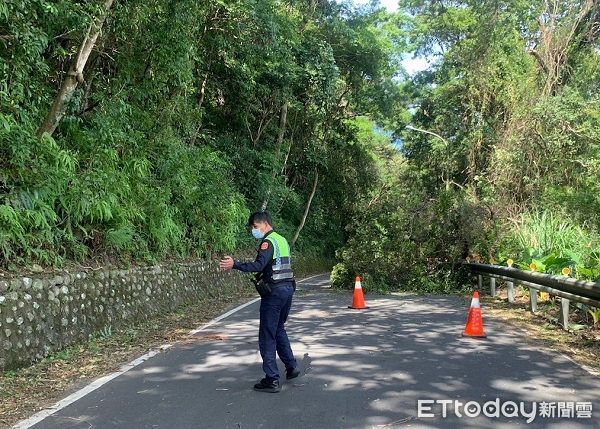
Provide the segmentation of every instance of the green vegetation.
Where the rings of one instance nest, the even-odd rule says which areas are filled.
[[[363,272],[375,287],[401,287],[441,292],[462,283],[458,262],[465,259],[502,262],[511,257],[522,268],[535,261],[539,270],[557,274],[566,266],[578,277],[600,280],[600,45],[599,40],[600,4],[591,0],[551,2],[535,1],[450,1],[402,0],[401,10],[410,20],[403,28],[415,52],[430,59],[432,66],[404,83],[403,91],[414,110],[411,116],[398,121],[396,134],[402,141],[403,160],[391,174],[387,171],[360,214],[355,217],[347,245],[339,252],[342,262],[334,271],[338,283],[348,283],[351,272]]]
[[[174,257],[206,257],[253,245],[243,223],[248,213],[265,206],[301,254],[339,259],[333,275],[337,285],[351,285],[354,274],[363,274],[367,287],[446,292],[463,283],[460,262],[466,259],[504,263],[509,257],[524,268],[534,261],[539,270],[557,273],[567,266],[577,278],[600,278],[600,4],[592,0],[455,1],[401,0],[399,13],[388,13],[373,3],[359,8],[332,1],[262,0],[183,2],[166,0],[97,2],[11,0],[0,3],[0,266],[15,269],[35,263],[50,267],[88,260],[152,261]],[[399,60],[408,54],[429,58],[430,68],[411,77],[402,71]]]
[[[358,137],[373,132],[373,119],[385,126],[399,106],[399,86],[392,79],[398,68],[397,17],[371,7],[359,13],[331,2],[261,0],[184,2],[167,0],[122,2],[100,2],[11,0],[0,3],[0,267],[16,269],[24,265],[62,266],[65,262],[90,260],[151,261],[169,257],[207,256],[253,245],[244,227],[249,212],[266,206],[273,214],[282,233],[297,239],[296,250],[314,255],[332,256],[345,239],[344,226],[370,183],[374,159],[372,143]]]
[[[561,219],[550,211],[545,211],[540,213],[524,213],[517,227],[505,236],[505,241],[502,247],[505,254],[515,255],[517,261],[516,265],[520,268],[528,270],[531,263],[535,264],[537,271],[560,275],[563,268],[568,268],[575,277],[594,279],[600,277],[600,237],[595,233],[566,219]]]

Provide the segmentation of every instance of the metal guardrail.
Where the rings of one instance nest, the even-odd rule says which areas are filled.
[[[525,271],[510,267],[475,263],[465,263],[464,265],[477,275],[479,289],[483,289],[483,276],[490,277],[490,292],[492,296],[496,296],[496,278],[507,282],[508,302],[514,302],[514,289],[515,283],[528,287],[530,292],[530,310],[535,313],[537,309],[537,293],[532,293],[532,288],[535,292],[539,290],[561,298],[561,310],[559,314],[559,320],[562,327],[568,329],[570,301],[586,304],[600,309],[600,283],[574,279],[564,276],[558,276],[534,272]]]

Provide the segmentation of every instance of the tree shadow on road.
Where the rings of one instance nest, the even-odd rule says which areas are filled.
[[[116,427],[127,422],[127,427],[171,427],[284,428],[451,427],[470,428],[523,426],[525,417],[501,418],[457,418],[449,406],[449,418],[441,418],[441,407],[434,406],[435,418],[417,418],[417,399],[475,401],[481,403],[498,398],[502,401],[527,402],[527,410],[531,409],[530,401],[585,401],[600,404],[600,388],[598,379],[585,372],[563,356],[540,348],[498,321],[485,320],[488,339],[461,338],[469,302],[458,296],[403,296],[367,297],[371,308],[361,311],[346,309],[348,297],[327,293],[324,287],[297,295],[288,325],[288,332],[295,352],[301,363],[302,376],[284,383],[281,393],[274,395],[252,392],[251,387],[261,374],[257,345],[258,313],[256,305],[251,306],[133,370],[80,401],[79,408],[95,411],[90,413],[63,413],[62,418],[70,418],[101,427]],[[529,427],[599,427],[595,419],[544,419],[538,416]],[[110,410],[110,418],[98,416],[97,407]]]

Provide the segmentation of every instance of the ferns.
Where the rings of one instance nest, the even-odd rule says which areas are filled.
[[[0,265],[39,263],[46,265],[60,265],[65,258],[78,260],[99,253],[131,258],[154,260],[169,255],[207,255],[216,250],[230,250],[236,247],[236,239],[248,213],[244,199],[237,193],[228,177],[231,167],[220,154],[209,149],[187,146],[175,135],[167,130],[149,142],[143,135],[127,134],[118,124],[105,122],[96,129],[82,130],[77,123],[70,123],[61,148],[52,137],[37,142],[32,130],[19,127],[7,116],[0,117],[0,155],[4,154],[0,166]]]
[[[18,221],[18,217],[16,212],[12,207],[5,205],[0,205],[0,224],[2,227],[2,231],[6,230],[14,232],[15,230],[22,231],[22,227]]]
[[[0,205],[0,251],[3,258],[7,260],[12,256],[14,251],[13,248],[16,244],[24,245],[24,229],[20,222],[17,214],[12,207],[5,205]]]
[[[134,248],[134,241],[135,233],[132,225],[127,224],[121,226],[116,229],[108,229],[106,232],[105,237],[107,245],[119,251],[132,251]]]
[[[103,256],[151,260],[173,255],[205,255],[237,248],[249,210],[247,204],[259,208],[266,194],[284,229],[292,232],[305,208],[304,177],[318,166],[344,166],[323,187],[328,197],[314,199],[315,225],[306,225],[306,246],[323,247],[322,235],[327,237],[330,251],[344,237],[321,232],[341,230],[354,210],[356,195],[371,183],[365,161],[372,164],[374,157],[362,157],[362,145],[341,154],[346,141],[354,142],[357,131],[347,127],[337,109],[342,89],[344,102],[368,117],[380,117],[389,107],[373,101],[385,92],[391,97],[394,71],[382,65],[398,55],[377,29],[389,19],[377,14],[345,16],[335,8],[313,18],[315,30],[332,17],[341,32],[353,37],[333,46],[327,41],[327,27],[301,35],[296,31],[305,25],[302,7],[280,8],[278,2],[269,2],[255,15],[253,2],[241,2],[225,14],[217,29],[211,24],[216,10],[212,2],[137,2],[135,6],[124,4],[106,21],[96,50],[84,71],[86,83],[78,86],[53,137],[36,138],[36,133],[61,81],[98,5],[72,1],[60,2],[25,0],[0,7],[0,24],[11,39],[0,41],[0,82],[0,206],[0,268],[35,262],[59,266],[64,260]],[[376,34],[355,64],[336,64],[336,59],[370,33]],[[354,171],[355,156],[360,156],[361,173]],[[289,119],[283,120],[283,106],[289,106]]]

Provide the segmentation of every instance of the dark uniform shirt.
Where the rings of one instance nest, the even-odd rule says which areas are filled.
[[[242,262],[235,260],[233,268],[245,272],[250,272],[261,273],[263,279],[271,279],[273,271],[272,267],[274,252],[273,245],[267,240],[267,236],[273,232],[271,229],[264,237],[259,247],[255,261],[242,263]]]

